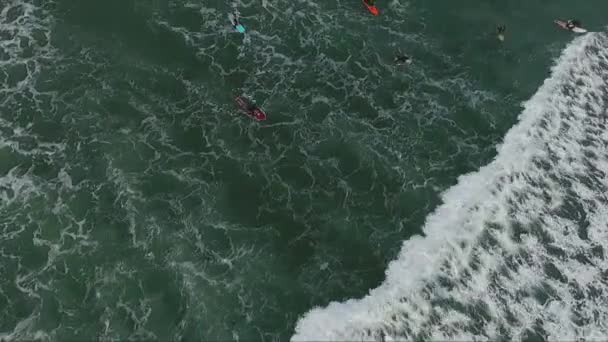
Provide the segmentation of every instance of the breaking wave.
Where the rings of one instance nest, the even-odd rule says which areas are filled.
[[[445,340],[542,338],[551,340],[604,339],[608,337],[608,214],[608,133],[606,129],[608,101],[608,36],[604,33],[593,33],[577,39],[567,47],[552,70],[552,74],[525,105],[518,124],[508,132],[495,160],[478,171],[460,177],[458,183],[443,194],[443,204],[428,217],[423,230],[426,237],[417,236],[404,242],[400,255],[389,265],[384,283],[362,299],[330,304],[327,308],[314,308],[298,322],[292,341],[326,340],[392,340],[415,339]]]

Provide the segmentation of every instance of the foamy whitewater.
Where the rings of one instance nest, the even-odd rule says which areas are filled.
[[[509,131],[494,161],[476,172],[460,177],[457,185],[443,193],[443,203],[426,221],[424,228],[425,237],[416,237],[404,242],[400,256],[388,266],[385,282],[364,298],[313,309],[298,322],[292,341],[331,340],[401,340],[405,339],[458,340],[517,339],[539,337],[551,340],[606,340],[608,336],[608,263],[605,256],[608,246],[608,135],[607,129],[608,73],[608,36],[604,33],[591,33],[577,39],[567,47],[553,68],[552,75],[526,104],[518,124]]]

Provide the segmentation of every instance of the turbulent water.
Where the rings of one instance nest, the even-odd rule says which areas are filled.
[[[567,2],[516,1],[500,2],[377,1],[382,15],[372,18],[358,1],[319,2],[275,0],[234,2],[189,0],[0,0],[0,341],[128,340],[165,341],[231,340],[550,339],[605,339],[608,334],[608,264],[605,257],[608,231],[607,165],[608,37],[602,32],[608,3],[588,0],[589,7]],[[255,122],[235,110],[233,97],[244,93],[268,112],[268,121]],[[552,25],[553,18],[578,15],[592,32],[576,38]],[[237,9],[249,33],[240,36],[229,27],[228,14]],[[406,69],[393,66],[392,59],[399,49],[413,56],[415,62]],[[507,23],[507,40],[500,44],[493,34],[496,23]]]
[[[478,171],[461,177],[458,184],[443,194],[443,204],[427,219],[424,229],[425,237],[406,240],[398,259],[390,264],[385,283],[362,300],[330,305],[327,309],[311,311],[300,323],[294,340],[335,340],[404,339],[421,338],[434,340],[517,339],[538,337],[551,340],[605,339],[608,332],[608,264],[605,253],[608,249],[608,91],[608,35],[592,34],[578,40],[566,50],[553,70],[553,74],[527,104],[518,124],[508,132],[495,160]]]

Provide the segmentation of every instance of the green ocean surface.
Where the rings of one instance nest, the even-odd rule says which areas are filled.
[[[608,3],[600,0],[575,1],[377,1],[381,16],[369,16],[360,1],[245,1],[233,4],[224,1],[144,0],[1,0],[0,9],[0,335],[10,340],[91,341],[145,340],[149,341],[288,340],[299,317],[315,306],[362,297],[384,280],[384,270],[410,236],[420,233],[427,215],[440,203],[439,194],[456,183],[459,176],[476,170],[491,161],[503,136],[516,121],[523,102],[531,97],[549,74],[550,65],[574,35],[553,25],[554,18],[579,18],[590,31],[603,31]],[[267,121],[257,122],[237,111],[232,98],[245,93],[268,113]],[[233,33],[227,17],[236,5],[248,34]],[[399,49],[415,59],[408,68],[394,66],[393,59]],[[507,24],[506,41],[498,41],[494,32],[497,24]]]

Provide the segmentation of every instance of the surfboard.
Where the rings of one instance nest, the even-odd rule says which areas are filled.
[[[373,5],[369,5],[366,1],[367,0],[362,0],[367,9],[372,15],[377,16],[379,13],[379,11],[377,7]]]

